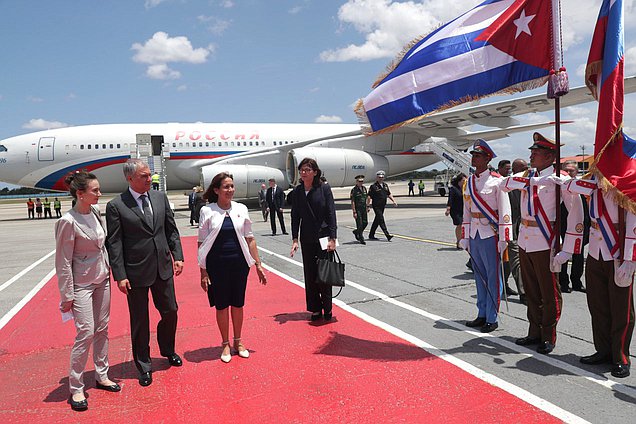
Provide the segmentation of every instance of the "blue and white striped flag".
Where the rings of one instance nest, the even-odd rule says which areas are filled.
[[[371,93],[359,101],[356,110],[363,129],[368,134],[389,131],[433,113],[490,95],[515,92],[536,88],[546,83],[550,72],[554,65],[552,35],[552,0],[488,0],[421,39],[414,40],[388,73],[380,78],[374,85]]]

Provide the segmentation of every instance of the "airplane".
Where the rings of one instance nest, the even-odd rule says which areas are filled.
[[[462,106],[427,116],[389,133],[365,136],[357,124],[189,123],[120,124],[98,124],[45,130],[0,140],[0,181],[21,186],[66,192],[63,181],[67,173],[82,169],[93,172],[99,180],[103,192],[120,192],[126,189],[127,183],[122,174],[122,164],[135,154],[138,135],[150,135],[153,154],[165,157],[165,172],[168,189],[190,189],[198,184],[206,188],[217,173],[227,171],[234,175],[236,198],[256,198],[262,184],[274,177],[283,188],[298,184],[297,164],[306,157],[314,158],[333,187],[352,186],[355,176],[362,174],[367,181],[374,180],[377,170],[384,170],[388,176],[395,176],[428,166],[441,160],[425,145],[445,141],[458,150],[466,150],[478,137],[488,141],[506,137],[517,132],[532,131],[549,126],[554,123],[521,124],[515,116],[553,110],[554,102],[543,93],[485,104]],[[560,99],[562,108],[594,100],[587,88],[583,86],[572,89]],[[636,92],[636,76],[625,78],[625,93]],[[474,125],[489,129],[472,131]]]

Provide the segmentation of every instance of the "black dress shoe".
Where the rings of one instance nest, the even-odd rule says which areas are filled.
[[[464,324],[468,327],[474,328],[475,327],[481,327],[485,325],[486,323],[486,318],[484,317],[479,317],[474,320],[470,321],[468,321]]]
[[[530,337],[531,336],[527,336],[515,340],[516,345],[526,346],[531,345],[538,344],[541,342],[540,338]]]
[[[546,341],[542,341],[539,345],[537,349],[537,352],[543,354],[548,354],[553,351],[553,350],[555,346],[553,343]]]
[[[281,234],[285,235],[288,235],[288,232],[284,232]]]
[[[144,372],[146,373],[142,373],[139,377],[139,383],[140,385],[145,387],[151,385],[153,380],[151,372]]]
[[[88,408],[88,404],[87,399],[81,400],[82,401],[77,401],[73,400],[72,395],[69,398],[68,402],[70,405],[72,410],[77,411],[86,411]]]
[[[506,285],[505,287],[506,295],[509,296],[514,295],[518,295],[518,292],[511,288],[510,286]]]
[[[330,321],[332,318],[333,317],[332,312],[328,312],[330,313],[325,312],[324,315],[324,320],[326,321]]]
[[[616,364],[612,367],[611,374],[611,375],[617,378],[624,378],[629,376],[630,374],[630,366],[627,364]]]
[[[377,237],[373,236],[369,236],[368,239],[371,240],[379,240]]]
[[[103,385],[99,382],[96,381],[96,389],[104,390],[106,391],[113,392],[117,392],[121,391],[121,387],[119,384],[115,383],[112,385]]]
[[[321,319],[322,317],[322,313],[318,312],[319,313],[312,313],[310,319],[313,323],[313,321],[317,321]]]
[[[572,289],[568,286],[561,286],[561,292],[564,293],[571,293]]]
[[[387,241],[391,241],[391,239],[395,236],[391,235],[387,235],[387,237],[386,235]]]
[[[519,300],[521,304],[527,305],[527,299],[525,294],[520,294],[519,296]]]
[[[365,245],[366,245],[366,243],[364,239],[364,237],[363,239],[362,237],[358,239],[359,243]]]
[[[484,333],[489,333],[497,329],[498,327],[498,323],[494,322],[496,323],[487,323],[481,327],[481,332]]]
[[[585,287],[581,285],[582,286],[574,286],[572,287],[572,291],[583,292],[581,293],[586,293],[586,289]]]
[[[174,353],[166,357],[171,366],[174,366],[179,367],[183,365],[182,360],[178,354]]]
[[[599,364],[608,363],[610,362],[610,358],[608,354],[600,353],[601,352],[596,352],[593,354],[588,356],[584,356],[580,358],[580,362],[584,364],[591,365],[595,365]]]

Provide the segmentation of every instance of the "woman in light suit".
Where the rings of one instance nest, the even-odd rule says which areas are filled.
[[[265,285],[267,281],[263,271],[251,225],[247,207],[232,200],[235,190],[232,175],[224,172],[214,177],[204,196],[210,203],[206,206],[202,207],[200,213],[198,239],[199,243],[198,260],[200,268],[202,289],[207,292],[210,305],[216,307],[216,319],[222,338],[222,348],[221,361],[228,363],[231,359],[231,352],[229,344],[229,326],[230,306],[234,335],[233,347],[240,357],[249,358],[249,352],[241,342],[241,337],[246,287],[250,267],[255,264],[260,282]]]
[[[71,194],[76,201],[75,206],[58,220],[55,225],[56,247],[56,271],[61,299],[60,308],[62,312],[73,312],[76,329],[76,338],[71,352],[69,380],[70,397],[69,402],[73,410],[82,411],[89,407],[84,391],[83,375],[88,357],[89,350],[92,344],[96,378],[96,388],[116,393],[122,389],[119,385],[108,378],[108,327],[110,308],[110,292],[108,256],[105,246],[105,231],[96,205],[101,195],[99,182],[93,174],[83,171],[68,175],[65,180]]]

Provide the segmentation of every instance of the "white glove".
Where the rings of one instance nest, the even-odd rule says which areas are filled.
[[[503,241],[499,240],[497,246],[499,255],[502,256],[504,252],[508,246],[508,242],[507,241]]]
[[[570,179],[569,176],[566,181],[559,176],[555,174],[550,174],[550,175],[539,177],[533,177],[532,179],[534,184],[537,185],[546,185],[550,183],[558,185],[560,185]]]
[[[469,239],[465,238],[464,238],[459,241],[459,247],[464,250],[469,251]]]
[[[622,265],[615,270],[615,284],[620,287],[628,287],[632,284],[633,280],[634,271],[636,270],[636,262],[632,261],[624,261]]]
[[[556,273],[560,272],[561,270],[562,265],[572,258],[572,254],[564,251],[561,251],[556,254],[552,260],[550,267],[551,272]]]

